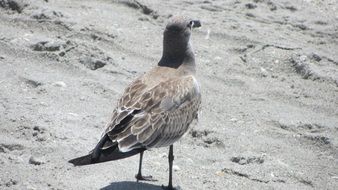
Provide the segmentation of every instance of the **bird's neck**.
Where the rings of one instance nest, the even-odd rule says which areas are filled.
[[[163,48],[163,54],[161,59],[158,64],[158,66],[162,66],[166,67],[177,68],[182,67],[187,68],[191,68],[189,69],[195,68],[195,59],[193,51],[189,43],[188,43],[184,46],[179,46],[179,48],[172,48],[168,47],[168,45]]]

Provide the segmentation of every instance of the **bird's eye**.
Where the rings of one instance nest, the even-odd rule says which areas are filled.
[[[191,20],[188,25],[190,28],[197,28],[201,27],[201,22],[198,20]]]
[[[194,22],[192,21],[190,21],[187,26],[188,27],[192,28],[194,24]]]

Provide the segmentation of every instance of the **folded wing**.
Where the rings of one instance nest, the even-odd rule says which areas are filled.
[[[135,81],[131,86],[127,88],[124,94],[118,103],[118,107],[114,112],[112,119],[105,132],[109,136],[113,143],[117,142],[120,151],[127,152],[139,148],[149,148],[167,146],[173,143],[183,136],[188,129],[191,122],[197,118],[198,110],[201,100],[198,84],[193,76],[184,76],[184,77],[166,80],[149,89],[139,80]]]

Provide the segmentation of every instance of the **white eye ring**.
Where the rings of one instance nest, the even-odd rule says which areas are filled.
[[[193,28],[194,24],[194,22],[193,21],[189,21],[191,22],[191,28]]]
[[[193,28],[194,24],[194,21],[190,21],[188,25],[188,27]]]

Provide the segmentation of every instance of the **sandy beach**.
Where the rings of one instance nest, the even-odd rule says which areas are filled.
[[[186,0],[182,1],[146,0],[0,0],[0,189],[21,189],[37,190],[48,189],[161,190],[168,181],[168,148],[153,149],[145,152],[143,170],[144,175],[151,175],[158,181],[137,183],[135,177],[138,167],[138,156],[117,161],[81,167],[74,167],[66,161],[87,154],[97,143],[125,87],[137,77],[156,65],[161,57],[163,32],[168,19],[175,15],[184,15],[202,22],[202,28],[193,30],[191,40],[195,53],[197,65],[197,77],[200,82],[202,94],[202,106],[199,122],[188,134],[174,145],[175,155],[173,181],[174,186],[181,190],[266,189],[338,189],[338,0],[242,0]]]

